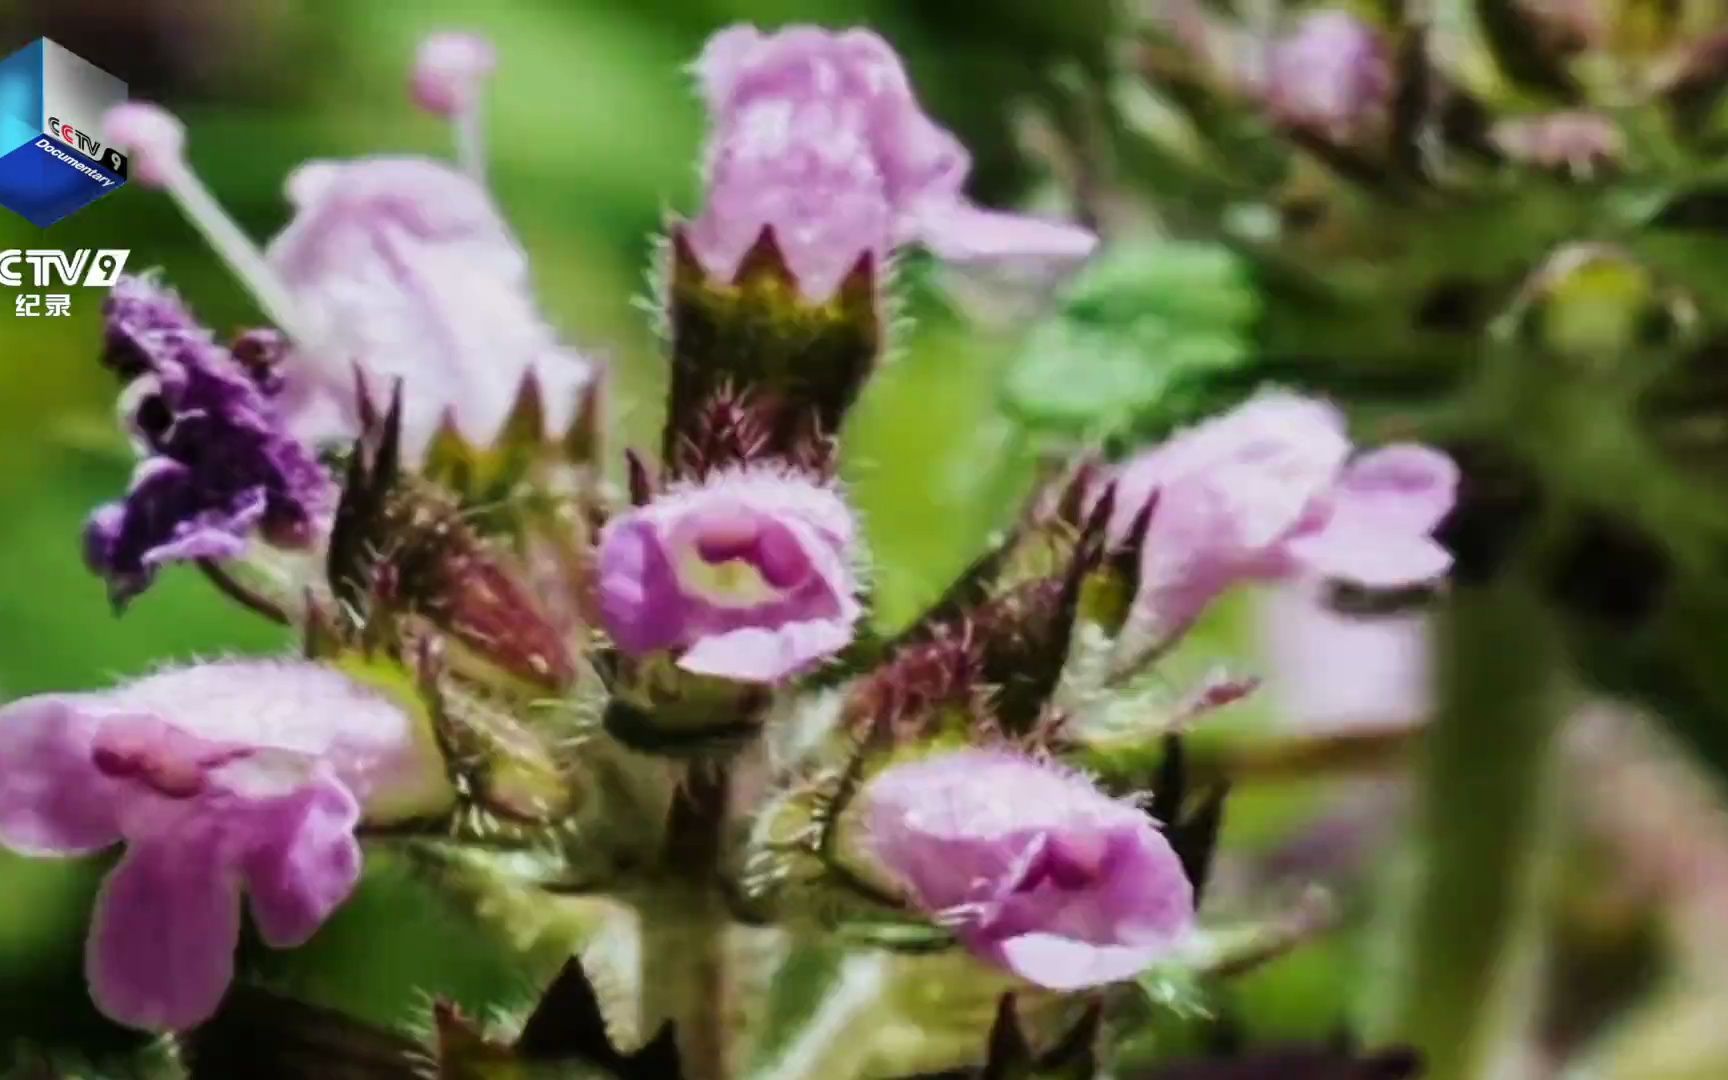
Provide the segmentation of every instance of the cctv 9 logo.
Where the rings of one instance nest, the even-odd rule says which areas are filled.
[[[108,171],[124,182],[127,177],[127,157],[112,145],[106,147],[87,133],[79,130],[69,123],[64,123],[57,117],[50,117],[46,125],[49,134],[77,150],[85,156],[97,161]]]

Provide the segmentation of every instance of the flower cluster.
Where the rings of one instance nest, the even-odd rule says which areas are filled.
[[[1139,635],[1165,648],[1232,584],[1293,575],[1383,589],[1437,581],[1450,560],[1431,537],[1457,484],[1450,460],[1419,445],[1352,453],[1342,414],[1319,400],[1271,392],[1114,466],[1082,461],[1036,492],[1024,517],[919,619],[891,638],[871,622],[862,527],[837,468],[846,413],[888,348],[886,259],[915,243],[948,260],[1037,259],[1065,269],[1096,243],[1085,229],[977,207],[962,192],[970,161],[958,140],[921,109],[897,54],[870,32],[742,28],[716,35],[695,67],[712,123],[701,213],[672,225],[663,291],[672,385],[659,463],[629,451],[627,493],[606,484],[595,366],[562,342],[533,301],[525,257],[482,182],[483,86],[495,63],[489,45],[461,34],[429,40],[411,82],[417,101],[454,124],[458,164],[390,156],[303,165],[287,181],[292,220],[262,249],[221,214],[184,159],[179,123],[155,106],[122,106],[109,131],[135,153],[138,175],[179,200],[277,324],[220,347],[153,278],[123,282],[109,304],[106,362],[128,380],[126,416],[146,456],[130,494],[92,519],[90,561],[127,597],[170,559],[247,560],[252,537],[317,554],[278,612],[300,633],[303,659],[210,663],[156,674],[104,693],[30,698],[0,710],[0,843],[31,854],[76,855],[124,842],[88,938],[90,991],[108,1016],[135,1027],[179,1030],[220,1021],[245,899],[260,937],[278,949],[304,943],[355,888],[369,831],[387,825],[454,895],[492,913],[578,889],[706,921],[672,932],[639,918],[646,981],[614,980],[671,1017],[679,1036],[652,1051],[707,1056],[692,1075],[723,1074],[707,996],[731,920],[804,923],[855,933],[887,923],[960,945],[1009,987],[1097,997],[1187,950],[1219,821],[1221,790],[1189,798],[1174,733],[1149,802],[1144,775],[1079,772],[1093,707],[1111,694],[1086,652]],[[438,1047],[452,1076],[462,1055],[618,1062],[580,964],[511,1041],[455,1034]],[[1203,687],[1197,708],[1222,708],[1249,687],[1236,680]],[[548,1037],[564,1007],[597,1042]]]
[[[288,333],[278,408],[287,430],[312,444],[356,436],[368,391],[401,380],[405,386],[404,449],[417,462],[446,420],[460,434],[484,444],[496,439],[524,380],[538,379],[555,410],[547,426],[557,429],[575,419],[568,409],[595,373],[591,363],[561,343],[533,301],[527,257],[478,179],[446,163],[421,158],[378,156],[359,160],[307,162],[292,174],[285,185],[295,216],[262,252],[253,249],[225,218],[205,224],[205,231],[239,247],[222,251]],[[175,189],[195,184],[182,158],[184,138],[177,121],[154,106],[134,102],[117,108],[106,123],[111,137],[132,148],[141,180]],[[424,86],[471,101],[478,88],[455,89],[447,42],[429,50],[419,75]]]

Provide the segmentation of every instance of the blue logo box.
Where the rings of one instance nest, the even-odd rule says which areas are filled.
[[[39,226],[47,226],[124,185],[128,169],[124,154],[101,141],[101,120],[108,110],[126,100],[127,84],[43,37],[0,61],[0,204]]]

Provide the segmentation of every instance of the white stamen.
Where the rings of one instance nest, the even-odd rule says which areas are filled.
[[[265,313],[276,326],[302,347],[315,347],[316,336],[300,316],[291,295],[270,266],[257,246],[225,211],[198,177],[181,161],[165,171],[165,188],[187,218],[253,295]]]
[[[125,146],[135,155],[139,179],[166,191],[187,219],[253,295],[268,318],[302,347],[315,347],[316,338],[300,316],[291,294],[266,261],[261,251],[228,214],[192,170],[183,154],[183,127],[176,118],[157,106],[131,101],[110,111],[104,121],[104,129],[110,139]]]
[[[484,85],[496,66],[495,52],[488,40],[473,34],[458,32],[444,32],[431,35],[422,42],[417,54],[413,80],[413,96],[421,107],[452,121],[457,165],[476,182],[484,182],[486,167],[484,128]]]
[[[453,119],[455,143],[455,157],[459,168],[478,183],[484,185],[486,178],[487,157],[485,147],[483,107],[481,99],[477,96],[465,104]]]

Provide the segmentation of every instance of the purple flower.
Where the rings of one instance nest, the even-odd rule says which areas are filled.
[[[271,369],[245,364],[198,325],[173,292],[146,279],[127,278],[116,285],[106,305],[106,362],[130,382],[124,399],[129,424],[144,455],[125,498],[97,510],[86,527],[85,547],[88,564],[108,580],[115,603],[122,603],[149,585],[158,566],[174,561],[231,558],[243,554],[254,532],[282,547],[311,544],[334,495],[328,476],[304,446],[283,432],[273,401],[280,387]]]
[[[285,367],[285,405],[295,432],[310,441],[354,437],[359,427],[355,366],[378,391],[400,377],[404,385],[403,450],[409,461],[419,461],[447,412],[463,436],[479,445],[490,445],[504,425],[526,376],[538,378],[551,432],[562,433],[573,420],[580,390],[594,376],[591,364],[561,343],[534,303],[525,254],[479,183],[449,166],[422,159],[380,157],[348,162],[312,162],[296,170],[287,184],[296,217],[270,244],[266,257],[311,328],[312,344],[298,350]]]
[[[59,856],[83,855],[123,842],[127,851],[103,885],[87,942],[86,973],[97,1007],[118,1022],[145,1029],[183,1029],[212,1015],[232,978],[243,893],[264,942],[279,949],[302,945],[349,894],[359,877],[361,854],[353,832],[361,818],[394,820],[440,810],[449,803],[451,787],[431,736],[402,707],[331,670],[302,662],[235,661],[166,671],[104,693],[33,696],[0,709],[0,843],[23,854]]]
[[[897,55],[883,39],[862,29],[835,33],[812,27],[792,27],[767,36],[751,26],[737,26],[712,37],[695,66],[713,126],[707,156],[707,205],[689,230],[696,252],[709,272],[729,280],[765,226],[772,226],[783,253],[809,298],[826,299],[865,253],[880,259],[901,244],[920,242],[945,259],[964,260],[1011,256],[1075,259],[1089,253],[1096,239],[1084,229],[980,209],[961,192],[971,163],[963,146],[922,112]]]
[[[1385,589],[1437,580],[1450,568],[1450,555],[1431,535],[1454,502],[1458,469],[1443,453],[1418,445],[1392,445],[1351,459],[1343,416],[1323,402],[1280,393],[1265,395],[1181,434],[1125,463],[1119,471],[1113,537],[1122,539],[1147,501],[1156,498],[1143,548],[1136,616],[1158,639],[1166,640],[1187,626],[1216,595],[1238,581],[1306,576]]]
[[[1352,143],[1367,134],[1384,116],[1393,89],[1393,73],[1384,43],[1373,28],[1343,10],[1321,9],[1305,16],[1295,30],[1272,45],[1264,91],[1272,116],[1287,126],[1312,130],[1336,143]]]
[[[1038,985],[1057,990],[1074,990],[1132,977],[1169,951],[1193,925],[1194,894],[1174,851],[1144,812],[1131,803],[1112,799],[1076,773],[1001,750],[969,749],[888,768],[868,783],[863,794],[870,849],[883,868],[903,884],[920,907],[952,925],[970,951]]]
[[[679,649],[678,666],[690,672],[746,682],[771,682],[791,675],[848,644],[861,609],[852,565],[856,529],[848,507],[832,489],[770,468],[718,474],[699,485],[675,486],[648,504],[610,521],[601,536],[599,558],[600,603],[605,626],[620,649],[630,654]]]

